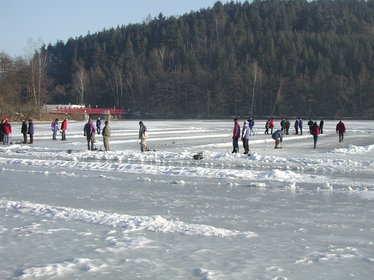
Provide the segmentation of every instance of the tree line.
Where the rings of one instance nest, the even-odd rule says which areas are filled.
[[[1,104],[12,104],[30,102],[36,105],[43,103],[78,103],[102,107],[120,107],[129,113],[152,117],[189,117],[256,116],[261,117],[273,115],[286,116],[339,117],[346,116],[368,118],[374,117],[374,60],[374,0],[319,0],[315,1],[297,0],[256,0],[251,2],[216,3],[212,8],[203,9],[176,17],[166,17],[161,14],[154,18],[148,18],[141,23],[115,27],[97,33],[70,39],[65,43],[60,41],[53,45],[44,46],[35,52],[31,63],[23,64],[16,60],[9,58],[11,69],[0,81],[1,97]]]

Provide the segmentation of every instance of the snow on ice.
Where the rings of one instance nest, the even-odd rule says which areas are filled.
[[[110,121],[112,132],[110,141],[111,151],[103,153],[101,135],[97,135],[97,151],[87,151],[82,122],[68,122],[67,141],[53,141],[49,122],[35,122],[34,145],[16,144],[21,141],[20,123],[13,123],[12,146],[0,145],[0,279],[238,279],[370,279],[373,272],[374,248],[374,122],[346,120],[347,133],[343,143],[339,143],[335,130],[336,121],[328,120],[315,150],[311,135],[285,135],[283,149],[274,149],[274,143],[270,136],[264,134],[264,121],[256,121],[255,134],[250,140],[250,156],[231,153],[232,120],[144,120],[150,135],[148,142],[151,152],[141,153],[137,137],[138,121]],[[203,152],[203,159],[196,160],[192,157]]]

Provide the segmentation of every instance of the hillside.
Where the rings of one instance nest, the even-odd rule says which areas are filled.
[[[337,117],[344,116],[374,118],[374,60],[374,1],[340,0],[302,1],[269,0],[226,4],[217,2],[212,9],[205,9],[176,17],[167,18],[162,15],[142,23],[118,27],[48,46],[44,49],[48,54],[48,73],[52,82],[48,89],[50,103],[70,103],[82,102],[90,105],[123,107],[127,112],[150,116],[179,117],[214,117],[234,115],[249,116],[289,115]]]

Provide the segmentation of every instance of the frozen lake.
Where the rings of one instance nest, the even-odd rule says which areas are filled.
[[[239,154],[231,154],[232,120],[178,120],[168,121],[144,120],[150,135],[148,143],[152,151],[142,154],[137,139],[138,121],[111,121],[111,152],[87,151],[83,130],[84,122],[68,122],[67,141],[53,141],[49,123],[35,123],[34,145],[15,144],[21,140],[20,124],[13,124],[12,146],[0,146],[0,279],[279,279],[371,279],[374,271],[374,121],[345,121],[347,132],[343,143],[339,143],[335,130],[336,121],[325,121],[324,134],[320,136],[317,149],[313,149],[312,135],[286,135],[282,149],[274,149],[274,143],[270,136],[264,134],[264,120],[255,124],[256,135],[250,138],[250,156]],[[204,160],[194,160],[192,155],[204,151]],[[101,136],[96,147],[103,148]]]

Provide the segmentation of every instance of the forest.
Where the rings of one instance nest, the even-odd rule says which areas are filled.
[[[166,17],[161,13],[155,18],[148,17],[141,23],[119,26],[93,34],[89,34],[37,49],[30,60],[9,57],[3,52],[0,56],[0,114],[20,112],[24,108],[38,108],[44,104],[83,104],[90,106],[123,108],[129,116],[169,118],[216,118],[232,116],[254,117],[287,116],[338,118],[343,117],[374,118],[374,0],[319,0],[315,1],[297,0],[255,0],[250,2],[215,3],[213,7],[178,16]]]

